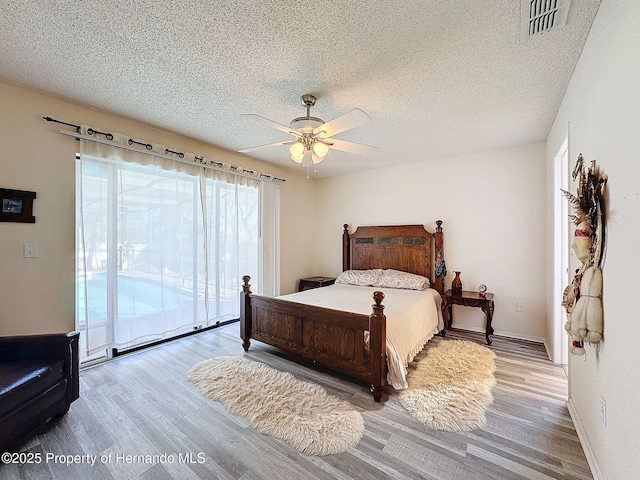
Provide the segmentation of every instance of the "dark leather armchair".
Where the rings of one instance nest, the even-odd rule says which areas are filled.
[[[69,409],[71,403],[79,397],[79,363],[78,350],[79,332],[67,333],[4,337],[0,337],[0,452],[16,450],[33,434],[52,418],[64,415]]]

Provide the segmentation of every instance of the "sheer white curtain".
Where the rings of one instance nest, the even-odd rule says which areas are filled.
[[[87,355],[110,348],[122,349],[184,333],[222,321],[238,317],[242,275],[251,274],[253,292],[277,291],[278,247],[277,238],[269,238],[266,250],[264,234],[278,236],[278,215],[273,213],[275,208],[279,209],[279,186],[231,174],[82,139],[77,167],[78,248],[77,303],[78,328],[83,332]],[[124,144],[129,138],[114,133],[114,142]],[[164,151],[164,146],[154,144],[153,151]]]
[[[255,180],[229,175],[217,175],[216,178],[207,178],[205,185],[203,216],[206,233],[204,237],[207,260],[202,263],[207,266],[206,280],[208,307],[212,316],[220,321],[239,317],[239,295],[242,285],[242,276],[247,274],[257,278],[259,270],[259,230],[259,191]]]
[[[259,265],[260,269],[259,277],[261,281],[257,289],[252,284],[252,291],[262,294],[272,296],[276,296],[280,295],[280,186],[275,184],[265,183],[261,185],[260,194],[261,211],[260,230],[260,249],[261,253]]]

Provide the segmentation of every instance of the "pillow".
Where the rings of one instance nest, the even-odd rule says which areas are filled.
[[[384,271],[381,269],[373,269],[369,270],[347,270],[341,273],[336,279],[335,283],[347,284],[361,286],[374,286]]]
[[[389,269],[383,271],[377,282],[374,286],[379,287],[419,290],[425,290],[430,288],[430,280],[426,277],[419,275],[401,271]]]

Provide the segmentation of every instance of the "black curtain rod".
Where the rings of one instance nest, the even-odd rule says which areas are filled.
[[[47,116],[42,118],[49,122],[54,122],[62,124],[73,127],[75,128],[77,133],[80,133],[81,127],[77,125],[72,124],[55,119],[52,118]]]
[[[245,176],[248,174],[253,177],[256,172],[236,165],[231,165],[230,168],[231,172]],[[65,122],[47,116],[42,118],[47,121],[58,123],[76,128],[76,133],[81,133],[81,126]],[[96,134],[102,135],[109,140],[113,140],[114,134],[102,132],[90,128],[86,131],[89,136]],[[258,172],[259,174],[259,179],[271,180],[285,182],[286,180],[272,175]],[[129,138],[128,142],[129,146],[135,144],[143,146],[148,150],[152,150],[154,145],[142,142],[139,142],[130,138]],[[175,151],[169,149],[165,149],[165,155],[172,154],[177,156],[182,159],[185,156],[183,152]],[[219,162],[210,161],[210,166],[216,166],[220,169],[223,169],[224,165],[223,163]],[[203,156],[200,157],[194,156],[194,160],[200,162],[201,164],[208,165],[204,160]],[[66,133],[62,131],[59,133]]]
[[[46,121],[58,123],[76,128],[76,133],[81,133],[81,126],[76,125],[58,120],[50,117],[43,117]],[[109,140],[113,140],[114,136],[110,133],[101,132],[90,128],[86,131],[88,135],[98,134],[103,135]]]

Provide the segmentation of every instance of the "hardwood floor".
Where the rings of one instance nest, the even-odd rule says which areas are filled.
[[[243,353],[238,324],[233,324],[137,352],[81,371],[81,398],[72,404],[70,412],[46,432],[33,438],[22,450],[40,455],[40,464],[0,464],[0,479],[79,479],[395,479],[592,479],[589,468],[566,406],[567,383],[563,368],[550,362],[541,344],[495,336],[491,348],[496,354],[497,382],[485,429],[461,433],[432,431],[405,413],[392,389],[387,389],[380,405],[373,402],[366,386],[290,361],[284,353],[254,341],[248,354]],[[257,433],[245,419],[229,415],[221,405],[206,398],[186,378],[191,366],[213,356],[242,356],[262,362],[280,370],[292,372],[299,379],[318,383],[330,393],[350,402],[361,410],[367,431],[358,446],[344,453],[322,457],[304,456],[277,439]],[[446,339],[465,339],[484,344],[484,334],[451,330]],[[428,349],[443,340],[436,336],[427,344]]]

